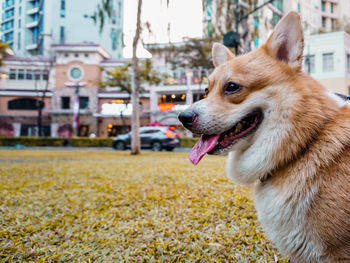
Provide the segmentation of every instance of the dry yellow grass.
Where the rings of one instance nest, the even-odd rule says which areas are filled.
[[[93,261],[100,262],[254,262],[285,262],[267,240],[256,218],[249,190],[235,185],[226,178],[224,170],[225,159],[221,157],[207,157],[195,168],[187,159],[188,153],[159,153],[145,152],[140,156],[130,156],[128,152],[96,151],[88,151],[2,150],[0,154],[0,242],[0,261],[41,262]]]

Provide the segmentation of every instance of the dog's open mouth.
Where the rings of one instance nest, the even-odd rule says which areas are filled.
[[[263,113],[261,109],[255,109],[247,115],[237,123],[230,129],[220,134],[212,135],[205,135],[204,133],[196,144],[192,149],[190,153],[190,161],[195,165],[199,163],[199,162],[206,153],[211,154],[219,154],[223,153],[228,149],[232,147],[238,140],[250,134],[256,130],[262,122],[263,118]]]

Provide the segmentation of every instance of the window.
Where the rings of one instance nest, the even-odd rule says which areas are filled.
[[[297,4],[297,9],[300,14],[301,8],[300,3]]]
[[[18,28],[21,28],[21,19],[19,19],[18,22]]]
[[[61,44],[65,42],[65,30],[64,26],[61,26],[60,29],[60,42]]]
[[[25,78],[24,70],[23,69],[19,69],[18,72],[18,80],[24,80]]]
[[[70,97],[61,97],[61,109],[70,109]]]
[[[333,53],[326,53],[322,55],[323,57],[323,72],[332,72],[334,68]]]
[[[325,1],[322,1],[321,4],[321,8],[322,12],[325,12],[325,5],[326,5]]]
[[[274,2],[272,3],[275,7],[281,11],[283,11],[283,0],[274,0],[276,1],[272,1]]]
[[[74,67],[70,69],[69,73],[69,77],[73,80],[77,81],[81,79],[83,75],[83,74],[82,70],[78,67]]]
[[[18,99],[15,99],[8,102],[8,109],[11,110],[37,110],[37,104],[38,106],[37,100],[28,98],[22,98]]]
[[[347,72],[349,72],[350,74],[350,54],[347,54],[346,57],[346,64]]]
[[[334,13],[334,3],[330,3],[330,9],[331,13]]]
[[[20,50],[21,46],[21,34],[19,31],[18,36],[17,42],[18,50]]]
[[[322,17],[322,27],[325,28],[326,26],[326,18],[324,17]]]
[[[281,15],[277,14],[278,13],[273,13],[272,22],[273,26],[276,26],[280,19],[281,19]]]
[[[22,8],[20,6],[19,9],[19,17],[21,14]]]
[[[112,45],[112,50],[116,50],[117,48],[117,33],[115,29],[112,29],[111,35]]]
[[[82,109],[88,109],[89,105],[89,97],[80,96],[79,99],[79,108]]]
[[[61,1],[60,16],[63,17],[65,17],[66,11],[66,9],[65,4],[66,6],[65,0],[61,0]]]
[[[335,30],[336,22],[335,24],[335,19],[331,19],[331,26],[332,30]]]
[[[67,53],[64,54],[65,57],[69,57],[69,54]]]
[[[76,53],[73,55],[77,58],[80,56],[78,55],[80,54]]]
[[[44,80],[48,80],[49,78],[49,71],[47,70],[43,70],[42,73],[42,79]]]
[[[85,58],[87,58],[89,57],[89,54],[85,53],[84,57],[85,55]]]
[[[186,94],[184,93],[180,94],[164,94],[159,96],[158,98],[158,102],[159,104],[166,103],[164,104],[172,103],[181,104],[185,104],[186,102]]]
[[[27,70],[26,73],[26,79],[29,80],[33,80],[33,71],[31,70]]]
[[[14,80],[16,79],[16,69],[10,69],[9,79]]]
[[[41,71],[39,70],[35,70],[35,75],[34,73],[35,77],[35,80],[40,80],[41,78]]]
[[[194,93],[193,96],[193,102],[195,102],[205,98],[206,97],[205,93]]]
[[[305,66],[305,71],[309,73],[315,73],[315,55],[308,55],[306,56],[305,57],[305,63],[304,68]]]

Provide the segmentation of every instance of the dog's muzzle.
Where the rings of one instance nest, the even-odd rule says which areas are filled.
[[[187,129],[191,129],[192,126],[196,121],[198,117],[198,115],[191,109],[187,109],[189,110],[186,110],[181,113],[180,113],[178,117],[181,122]]]

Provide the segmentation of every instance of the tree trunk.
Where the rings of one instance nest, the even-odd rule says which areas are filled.
[[[242,32],[243,48],[243,53],[247,53],[251,51],[251,44],[252,40],[250,31],[249,29],[248,18],[241,21],[242,28]]]
[[[140,122],[140,112],[139,101],[140,79],[138,65],[138,59],[136,55],[137,46],[140,38],[141,28],[141,23],[140,19],[141,13],[142,0],[138,0],[137,19],[136,30],[135,35],[133,41],[133,46],[132,69],[132,95],[131,97],[133,110],[132,108],[131,127],[132,131],[131,146],[131,154],[134,155],[140,154],[141,150],[140,149],[140,136],[139,132]]]

